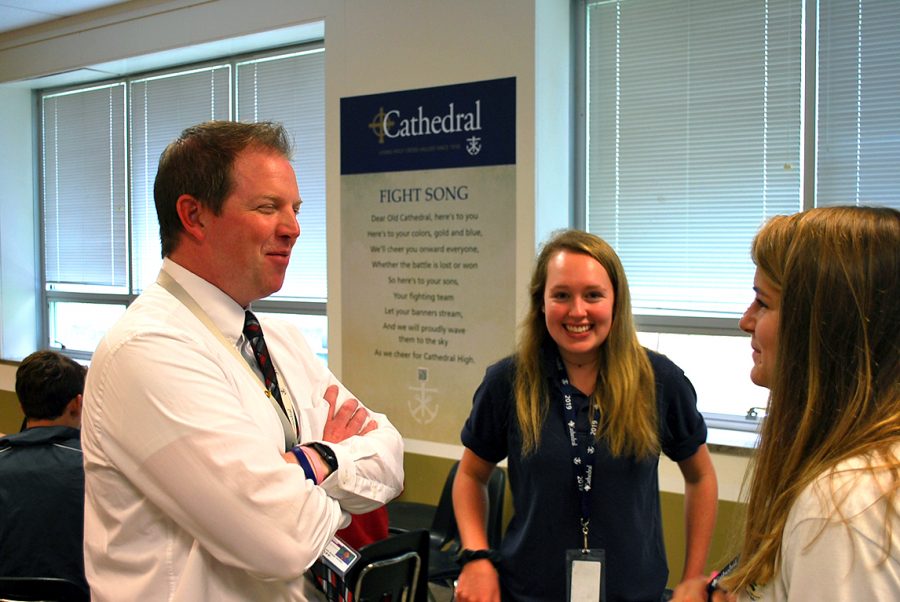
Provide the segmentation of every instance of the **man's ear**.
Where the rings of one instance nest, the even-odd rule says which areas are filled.
[[[189,237],[200,240],[204,239],[205,233],[205,229],[206,207],[197,199],[191,195],[183,194],[176,200],[176,210],[184,230]]]
[[[69,416],[80,418],[82,412],[83,404],[83,394],[79,394],[72,398],[65,408],[64,413],[71,415]]]
[[[83,404],[83,394],[78,394],[70,400],[65,407],[61,416],[54,421],[56,425],[79,429],[81,428]]]

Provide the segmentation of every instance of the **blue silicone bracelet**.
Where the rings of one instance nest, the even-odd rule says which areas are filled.
[[[300,466],[302,468],[307,479],[312,480],[315,485],[317,483],[315,472],[309,461],[309,460],[305,453],[301,448],[302,447],[298,445],[290,449],[297,459]]]

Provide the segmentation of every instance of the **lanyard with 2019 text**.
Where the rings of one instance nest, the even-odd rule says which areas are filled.
[[[583,545],[578,549],[566,549],[566,601],[571,602],[596,601],[605,602],[605,551],[598,548],[590,549],[588,541],[595,448],[595,441],[598,429],[598,419],[591,418],[589,432],[580,445],[576,431],[577,412],[572,398],[583,395],[570,382],[562,362],[557,357],[557,372],[564,401],[564,415],[569,436],[574,470],[581,503],[581,528],[583,536]]]
[[[569,436],[570,446],[576,479],[577,488],[580,494],[581,518],[581,527],[583,535],[583,549],[588,550],[588,533],[590,518],[590,501],[593,475],[595,448],[594,444],[598,427],[598,421],[595,417],[591,419],[589,433],[582,445],[579,444],[576,429],[576,423],[577,413],[573,404],[573,397],[583,394],[571,384],[561,360],[557,357],[557,374],[564,400],[564,416]]]

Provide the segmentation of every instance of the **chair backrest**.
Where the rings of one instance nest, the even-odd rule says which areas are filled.
[[[75,602],[89,602],[91,595],[78,585],[66,579],[45,577],[0,577],[0,599],[7,599],[19,601]]]
[[[430,529],[433,547],[442,548],[452,541],[459,539],[458,529],[456,523],[452,500],[452,487],[459,465],[458,461],[453,464],[449,472],[436,508],[433,521]],[[488,497],[488,503],[486,519],[486,529],[489,545],[493,548],[499,547],[502,536],[502,518],[506,484],[506,475],[502,468],[494,467],[487,485]]]
[[[488,504],[486,522],[486,532],[489,546],[494,549],[498,548],[501,542],[503,525],[502,520],[506,486],[506,472],[499,467],[495,467],[488,482]]]
[[[379,568],[385,575],[392,574],[391,579],[402,574],[402,567],[406,567],[406,578],[403,582],[412,584],[405,599],[416,602],[423,602],[427,600],[428,589],[427,585],[428,579],[427,570],[429,559],[429,532],[423,528],[393,535],[363,547],[359,550],[360,558],[347,574],[347,584],[355,584],[352,589],[362,586],[368,589],[359,591],[376,591],[380,577],[376,578],[375,567],[367,569],[370,565],[381,562],[384,568]],[[415,552],[415,562],[411,563],[409,559],[409,552]],[[410,575],[409,571],[412,568],[416,569]],[[356,602],[362,602],[357,595]],[[395,602],[398,598],[390,598]],[[380,602],[381,598],[375,598]]]
[[[340,602],[351,599],[355,602],[392,600],[391,601],[427,602],[428,594],[429,533],[425,528],[392,535],[358,549],[359,558],[342,578],[323,562],[317,562],[310,568],[316,584],[329,601]]]
[[[370,562],[362,567],[358,575],[354,591],[354,601],[359,602],[381,602],[386,599],[395,602],[413,602],[416,593],[418,577],[422,568],[421,560],[417,552],[410,551],[394,557]]]
[[[430,532],[432,548],[440,549],[450,542],[458,538],[458,531],[453,510],[452,493],[453,484],[459,464],[458,460],[452,466],[447,476],[433,516]]]

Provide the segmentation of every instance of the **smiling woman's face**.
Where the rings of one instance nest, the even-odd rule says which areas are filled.
[[[595,258],[585,254],[562,250],[552,257],[548,263],[543,302],[546,326],[550,335],[559,347],[560,354],[564,361],[579,364],[597,359],[597,351],[609,334],[612,323],[614,300],[614,290],[607,271]]]
[[[781,294],[779,289],[757,268],[754,280],[755,299],[744,313],[739,323],[742,330],[751,334],[752,355],[754,364],[750,374],[751,380],[757,385],[769,388],[777,363],[777,340],[780,315]]]

